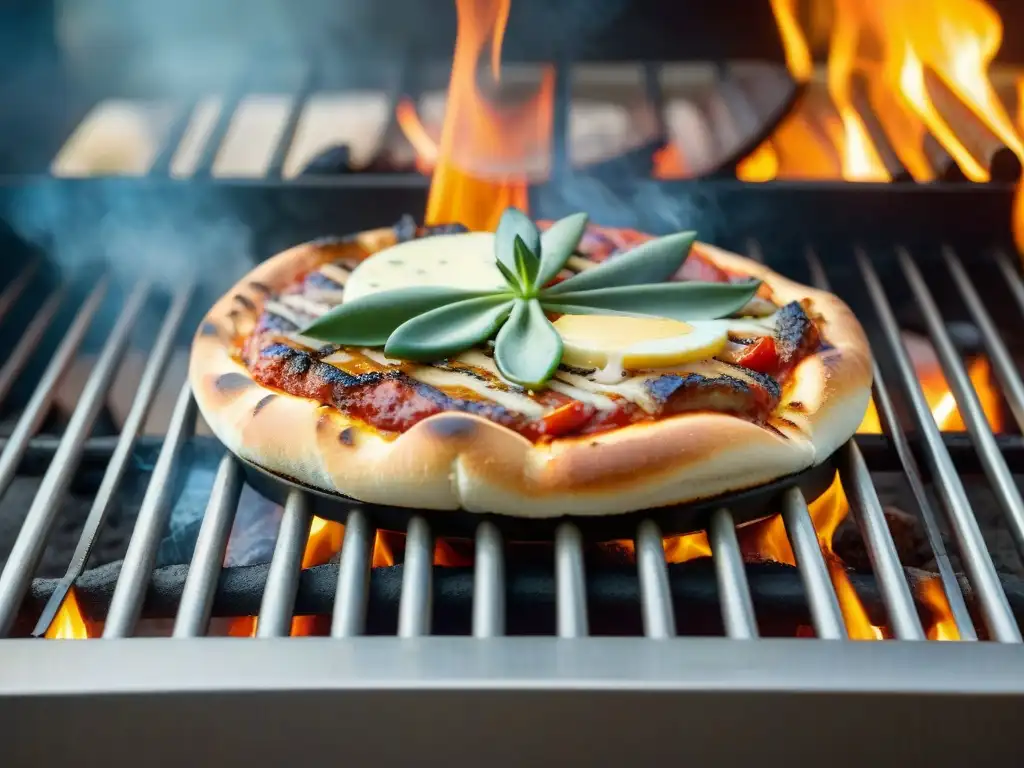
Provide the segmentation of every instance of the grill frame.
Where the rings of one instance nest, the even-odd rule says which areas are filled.
[[[569,174],[530,190],[533,209],[555,218],[596,199],[601,223],[658,232],[697,224],[707,240],[757,257],[764,248],[786,256],[769,261],[779,271],[806,270],[817,286],[827,287],[826,258],[804,245],[846,239],[855,246],[853,276],[865,286],[881,334],[875,345],[894,366],[876,367],[875,398],[887,437],[853,440],[840,450],[841,474],[896,641],[851,644],[803,497],[791,491],[780,510],[796,555],[818,641],[760,639],[749,583],[728,509],[716,513],[709,531],[726,639],[677,638],[669,574],[656,524],[645,520],[636,532],[637,574],[644,638],[592,638],[582,538],[573,522],[561,524],[554,545],[556,638],[506,637],[506,564],[499,530],[486,520],[477,530],[471,638],[432,637],[433,537],[427,516],[411,520],[399,600],[396,638],[356,637],[366,625],[372,527],[361,511],[350,513],[338,569],[330,638],[285,639],[293,612],[311,513],[299,494],[289,499],[263,589],[257,643],[204,637],[241,488],[241,467],[228,455],[219,465],[170,639],[134,639],[162,532],[167,526],[176,467],[194,428],[196,410],[187,385],[181,389],[107,614],[102,640],[82,644],[2,640],[6,673],[0,676],[0,715],[14,725],[5,746],[14,758],[79,756],[83,738],[102,739],[113,762],[128,762],[145,753],[155,765],[194,759],[195,743],[259,764],[293,758],[335,759],[341,749],[358,759],[413,761],[435,753],[454,765],[488,763],[516,762],[565,749],[597,765],[677,754],[680,722],[695,758],[819,759],[824,752],[840,764],[876,757],[882,744],[889,759],[974,759],[1017,755],[1015,729],[1024,705],[1024,663],[1019,629],[958,477],[957,461],[973,462],[1004,486],[999,501],[1019,521],[1022,505],[1004,483],[1008,467],[1024,473],[1021,437],[991,435],[925,283],[913,278],[923,264],[956,271],[961,256],[974,266],[986,255],[963,247],[982,231],[1024,313],[1024,283],[1006,253],[1012,191],[1005,184],[922,187],[792,183],[605,181]],[[92,237],[96,220],[186,230],[211,219],[197,213],[208,206],[252,224],[258,259],[313,236],[394,223],[396,212],[424,210],[427,180],[399,174],[279,180],[283,144],[275,151],[270,180],[214,180],[210,170],[231,115],[222,113],[192,180],[165,176],[184,123],[178,120],[148,177],[135,179],[53,179],[44,174],[0,177],[0,219],[14,220],[17,206],[45,200],[42,249],[58,247],[62,235]],[[0,454],[0,489],[5,490],[24,456],[35,449],[51,464],[12,559],[0,576],[0,635],[9,630],[29,580],[24,565],[38,557],[72,473],[91,447],[109,462],[112,494],[153,394],[142,385],[121,438],[102,447],[87,435],[100,401],[84,392],[70,426],[56,442],[35,437],[60,374],[77,351],[99,299],[87,298],[61,349]],[[894,455],[917,500],[964,643],[927,643],[865,459],[882,455]],[[908,279],[977,448],[935,429],[907,356],[878,264],[896,242],[910,248],[892,263]],[[979,643],[924,487],[919,461],[937,478],[940,506],[953,525],[992,643]],[[969,209],[972,229],[941,233],[950,250],[941,261],[927,260],[918,240],[930,220],[960,221]],[[1002,342],[965,273],[959,289],[994,360]],[[207,303],[203,290],[189,285],[178,293],[164,320],[169,339],[185,324],[187,306]],[[122,334],[110,334],[89,384],[99,393],[124,350]],[[1024,413],[1020,373],[1004,362],[995,364],[1016,415]],[[906,436],[885,379],[908,401],[915,440]],[[146,371],[157,381],[173,344],[155,344]],[[39,328],[48,325],[63,294],[57,293],[36,311]],[[268,736],[285,731],[309,733],[309,743],[284,745]],[[109,498],[100,492],[87,527],[102,525]],[[927,718],[927,739],[908,738],[906,725]],[[119,328],[131,325],[134,298],[120,308]],[[15,351],[7,364],[15,378],[26,356]],[[723,746],[722,724],[745,729]],[[132,283],[134,297],[149,295],[150,285]],[[50,729],[40,745],[41,722],[68,725]],[[103,256],[99,237],[86,248]],[[652,213],[645,200],[666,203]]]

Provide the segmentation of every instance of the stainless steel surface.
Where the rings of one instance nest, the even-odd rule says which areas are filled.
[[[965,567],[980,604],[986,624],[992,637],[1001,642],[1021,643],[1021,634],[1014,618],[957,471],[944,444],[901,338],[899,328],[878,276],[865,253],[858,249],[856,258],[888,345],[899,370],[901,383],[912,407],[915,424],[926,445],[924,453],[932,471],[932,477],[958,543]]]
[[[333,611],[331,634],[335,637],[350,637],[362,634],[364,630],[368,595],[368,582],[374,538],[374,531],[365,513],[358,509],[353,509],[347,514],[339,563],[338,580]]]
[[[108,283],[107,278],[100,278],[80,308],[40,379],[29,401],[18,420],[0,457],[0,496],[7,492],[29,441],[41,425],[53,400],[58,382],[74,358],[85,334],[107,291]]]
[[[195,427],[196,405],[187,381],[180,390],[166,438],[159,455],[143,500],[105,621],[103,633],[104,638],[128,637],[132,634],[141,612],[146,588],[149,582],[157,548],[167,523],[173,488],[173,476],[182,447],[193,433]]]
[[[130,409],[126,417],[102,481],[97,491],[74,553],[59,587],[52,594],[40,617],[34,632],[36,636],[44,634],[75,580],[84,570],[96,538],[104,524],[130,460],[135,443],[149,413],[155,395],[162,381],[184,313],[191,297],[191,286],[184,286],[174,297],[154,342]]]
[[[751,595],[732,515],[726,508],[720,508],[712,514],[708,533],[717,579],[724,628],[729,638],[744,639],[757,638],[759,634]]]
[[[238,462],[230,453],[226,453],[220,462],[200,529],[184,586],[172,636],[180,638],[202,636],[207,630],[215,591],[236,513],[243,480],[241,467]]]
[[[1024,502],[997,443],[972,382],[947,330],[944,321],[917,265],[905,249],[899,249],[899,261],[921,308],[944,373],[965,423],[993,492],[1005,514],[1019,552],[1024,556]]]
[[[556,528],[555,545],[555,560],[557,633],[560,638],[576,638],[585,636],[589,633],[587,608],[585,570],[583,552],[582,536],[577,526],[571,522],[564,522]]]
[[[399,610],[398,629],[399,636],[405,638],[430,634],[432,610],[432,569],[434,549],[434,540],[428,524],[422,516],[416,516],[410,521],[407,533],[405,557]]]
[[[818,638],[830,640],[847,639],[847,631],[837,598],[804,497],[799,488],[792,488],[785,492],[782,513],[785,526],[808,598],[812,622]]]
[[[858,526],[889,615],[889,623],[896,638],[902,640],[926,640],[925,634],[879,500],[863,457],[853,441],[849,441],[840,451],[840,474],[843,487],[850,501],[850,512]]]
[[[295,598],[304,551],[309,535],[312,519],[306,494],[293,490],[287,498],[262,599],[256,631],[256,636],[261,638],[282,637],[289,635],[292,621]]]
[[[483,642],[470,638],[271,639],[263,641],[212,638],[194,641],[164,639],[53,643],[14,640],[4,643],[5,674],[0,675],[0,717],[5,724],[4,759],[13,766],[79,761],[84,743],[102,744],[106,765],[137,765],[142,753],[148,765],[190,765],[201,747],[204,761],[218,764],[287,765],[296,761],[327,762],[337,754],[339,729],[343,726],[346,765],[417,765],[429,754],[452,766],[550,764],[552,755],[570,755],[582,765],[657,765],[685,746],[688,765],[815,765],[862,766],[880,762],[908,765],[1013,765],[1019,758],[1018,724],[1024,715],[1024,657],[1017,649],[992,643],[830,643],[769,638],[749,643],[710,638],[655,643],[643,638],[512,638]],[[784,723],[800,723],[801,738],[780,738]],[[723,736],[723,722],[743,729]],[[871,729],[868,739],[851,722]],[[39,730],[54,721],[62,727]]]
[[[668,577],[665,552],[661,530],[654,521],[647,519],[639,525],[634,545],[638,574],[642,621],[645,635],[652,638],[670,638],[676,635],[674,609]]]
[[[502,536],[497,527],[490,520],[483,520],[476,530],[473,596],[473,636],[480,638],[488,638],[499,637],[505,633],[505,615],[506,609],[504,556]]]
[[[148,284],[139,283],[129,296],[88,378],[56,452],[32,501],[0,577],[0,636],[5,635],[13,623],[44,549],[49,532],[60,510],[60,504],[74,476],[85,440],[92,429],[123,355],[136,319],[149,292]]]

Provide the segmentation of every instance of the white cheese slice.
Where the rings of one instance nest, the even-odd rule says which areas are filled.
[[[506,284],[495,263],[494,248],[494,233],[474,232],[435,236],[408,241],[380,251],[360,263],[348,278],[345,291],[345,301],[350,301],[378,292],[421,286],[445,286],[470,290],[491,290],[504,288]]]
[[[521,413],[532,418],[541,418],[546,412],[546,408],[524,395],[494,387],[468,373],[424,366],[413,369],[412,377],[428,385],[440,388],[447,387],[464,387],[496,403],[509,410]]]

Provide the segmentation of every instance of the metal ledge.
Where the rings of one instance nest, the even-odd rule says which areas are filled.
[[[855,643],[773,640],[754,642],[707,639],[654,642],[641,639],[352,639],[307,638],[284,640],[144,640],[68,642],[5,641],[0,687],[0,722],[4,723],[5,765],[53,764],[76,759],[101,744],[104,765],[279,765],[343,760],[346,765],[503,765],[551,764],[553,756],[571,755],[577,765],[704,764],[812,765],[828,755],[828,765],[985,763],[1019,756],[1018,730],[1024,711],[1024,650],[993,644]]]
[[[1024,648],[991,643],[817,642],[795,639],[767,639],[752,643],[713,638],[693,638],[656,644],[641,638],[591,638],[568,641],[551,638],[504,638],[484,642],[471,638],[298,638],[252,641],[234,638],[210,638],[193,641],[157,638],[54,643],[36,640],[4,641],[0,696],[75,696],[168,693],[249,693],[380,690],[575,691],[708,693],[959,694],[1024,696]]]

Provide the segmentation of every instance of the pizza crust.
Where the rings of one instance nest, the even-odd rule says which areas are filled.
[[[782,435],[734,416],[704,412],[687,413],[603,433],[536,444],[502,426],[471,414],[447,412],[429,417],[396,438],[386,439],[330,406],[270,390],[254,381],[243,364],[231,357],[232,339],[253,330],[269,288],[286,285],[318,264],[363,253],[357,242],[373,252],[396,241],[391,228],[361,234],[358,241],[304,244],[260,264],[214,305],[197,331],[191,355],[190,378],[199,407],[214,433],[232,452],[263,467],[311,485],[372,503],[440,510],[460,509],[536,518],[566,515],[608,515],[696,500],[760,485],[820,463],[854,433],[867,408],[871,381],[870,352],[864,333],[848,307],[836,297],[795,283],[750,260],[699,242],[693,248],[721,267],[757,276],[769,285],[778,304],[809,297],[820,316],[819,329],[831,348],[799,362],[784,393],[783,405],[773,422]]]

